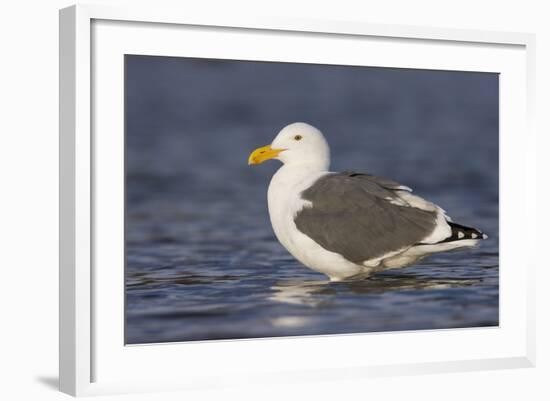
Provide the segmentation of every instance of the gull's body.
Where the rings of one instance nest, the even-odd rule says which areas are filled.
[[[271,158],[277,158],[284,164],[273,176],[268,189],[268,206],[271,223],[278,240],[295,258],[308,267],[329,276],[331,280],[341,280],[353,277],[363,277],[381,270],[407,266],[432,253],[473,246],[486,236],[478,230],[452,223],[440,207],[412,194],[409,188],[387,179],[359,173],[335,173],[329,171],[330,155],[328,145],[321,132],[306,123],[294,123],[284,128],[271,144],[252,153],[248,162],[255,164]]]

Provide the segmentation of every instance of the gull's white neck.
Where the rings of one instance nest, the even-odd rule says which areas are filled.
[[[298,185],[304,180],[308,180],[313,176],[319,176],[319,174],[328,172],[329,162],[320,161],[318,162],[288,163],[281,166],[273,176],[270,185],[270,189],[273,184],[275,184],[279,187],[283,186],[286,187]]]

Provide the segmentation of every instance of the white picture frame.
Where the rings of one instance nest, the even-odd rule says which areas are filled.
[[[229,18],[150,8],[114,8],[106,6],[79,5],[60,10],[60,390],[69,394],[84,395],[203,388],[238,384],[286,382],[344,377],[363,378],[377,376],[535,366],[534,318],[534,260],[530,259],[528,237],[512,239],[512,230],[534,231],[534,211],[522,191],[513,191],[517,186],[534,184],[534,133],[532,129],[534,74],[534,34],[369,24],[360,22],[300,20],[289,18]],[[209,47],[219,35],[224,35],[224,59],[238,54],[241,58],[280,61],[301,61],[299,53],[288,43],[276,44],[287,39],[314,45],[318,39],[330,46],[331,38],[369,45],[375,57],[368,64],[406,68],[464,69],[498,72],[503,76],[501,95],[501,265],[501,326],[496,328],[426,331],[420,332],[207,342],[125,347],[120,335],[122,303],[121,273],[116,268],[99,274],[97,270],[120,257],[120,247],[107,250],[101,245],[104,239],[120,246],[120,196],[115,194],[114,208],[106,210],[97,195],[120,185],[121,136],[113,135],[113,142],[97,141],[93,131],[104,128],[119,133],[121,120],[120,83],[122,72],[112,60],[127,52],[166,55],[202,55]],[[412,343],[429,347],[423,354],[396,350],[396,356],[382,352],[388,344]],[[163,40],[175,35],[197,35],[201,48],[176,48],[172,40]],[[330,57],[348,58],[350,64],[365,65],[365,60],[354,56],[343,46],[341,55],[336,47]],[[258,35],[275,46],[253,46],[258,40],[230,46],[248,35]],[[289,348],[299,358],[291,366],[284,356]],[[311,52],[307,61],[325,63],[328,59]],[[102,99],[104,88],[95,86],[101,81],[114,95]],[[384,41],[384,47],[399,46],[402,51],[381,50],[380,41]],[[112,172],[108,181],[99,179],[107,168]],[[113,221],[109,237],[103,221]],[[407,62],[402,58],[409,48],[414,50]],[[104,299],[115,306],[106,311]],[[367,359],[358,349],[369,350]],[[437,50],[439,58],[430,57]],[[505,268],[514,264],[517,270]],[[342,349],[356,350],[346,354]],[[212,359],[220,359],[213,367]]]

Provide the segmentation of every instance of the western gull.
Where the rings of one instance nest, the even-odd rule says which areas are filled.
[[[362,278],[378,271],[408,266],[433,253],[475,246],[480,240],[488,238],[480,230],[454,223],[442,208],[412,193],[412,189],[389,179],[363,173],[349,171],[337,173],[329,171],[330,155],[329,146],[321,131],[309,124],[298,122],[284,127],[270,144],[255,150],[249,155],[248,164],[259,164],[270,159],[279,159],[283,164],[273,176],[268,189],[268,206],[271,223],[278,240],[296,259],[312,270],[325,274],[333,281]]]

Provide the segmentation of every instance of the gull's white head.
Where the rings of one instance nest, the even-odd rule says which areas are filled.
[[[328,170],[330,159],[330,152],[328,144],[322,133],[316,128],[306,123],[301,122],[297,122],[286,126],[280,131],[271,144],[254,150],[250,155],[248,161],[249,164],[259,164],[270,159],[278,159],[286,165],[307,165],[320,170]]]

